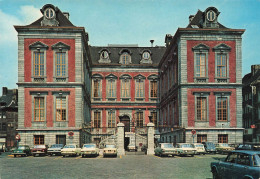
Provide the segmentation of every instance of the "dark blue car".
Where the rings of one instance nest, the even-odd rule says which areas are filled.
[[[251,151],[242,150],[238,151],[233,151],[229,153],[225,160],[225,161],[212,162],[211,165],[211,171],[213,175],[213,179],[259,179],[260,177],[260,151]]]

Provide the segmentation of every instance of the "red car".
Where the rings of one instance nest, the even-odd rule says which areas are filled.
[[[31,152],[34,157],[37,155],[39,156],[43,156],[47,155],[47,151],[48,147],[47,145],[35,145],[33,149],[32,148]]]

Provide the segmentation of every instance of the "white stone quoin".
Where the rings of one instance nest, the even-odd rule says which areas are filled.
[[[147,125],[148,129],[147,138],[148,141],[147,142],[148,147],[147,150],[147,155],[154,155],[154,124],[152,123],[148,123]]]

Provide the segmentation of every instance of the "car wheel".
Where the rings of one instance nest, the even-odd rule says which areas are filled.
[[[218,175],[218,174],[215,168],[212,170],[212,173],[213,179],[221,179]]]
[[[16,155],[13,156],[16,157]]]

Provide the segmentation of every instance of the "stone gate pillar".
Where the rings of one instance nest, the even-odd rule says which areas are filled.
[[[147,126],[148,130],[147,128],[147,141],[148,139],[147,144],[148,148],[147,149],[147,155],[154,155],[154,124],[152,123],[148,123]]]
[[[122,123],[118,123],[117,126],[118,131],[117,136],[117,143],[118,151],[118,155],[125,155],[124,142],[124,124]]]

